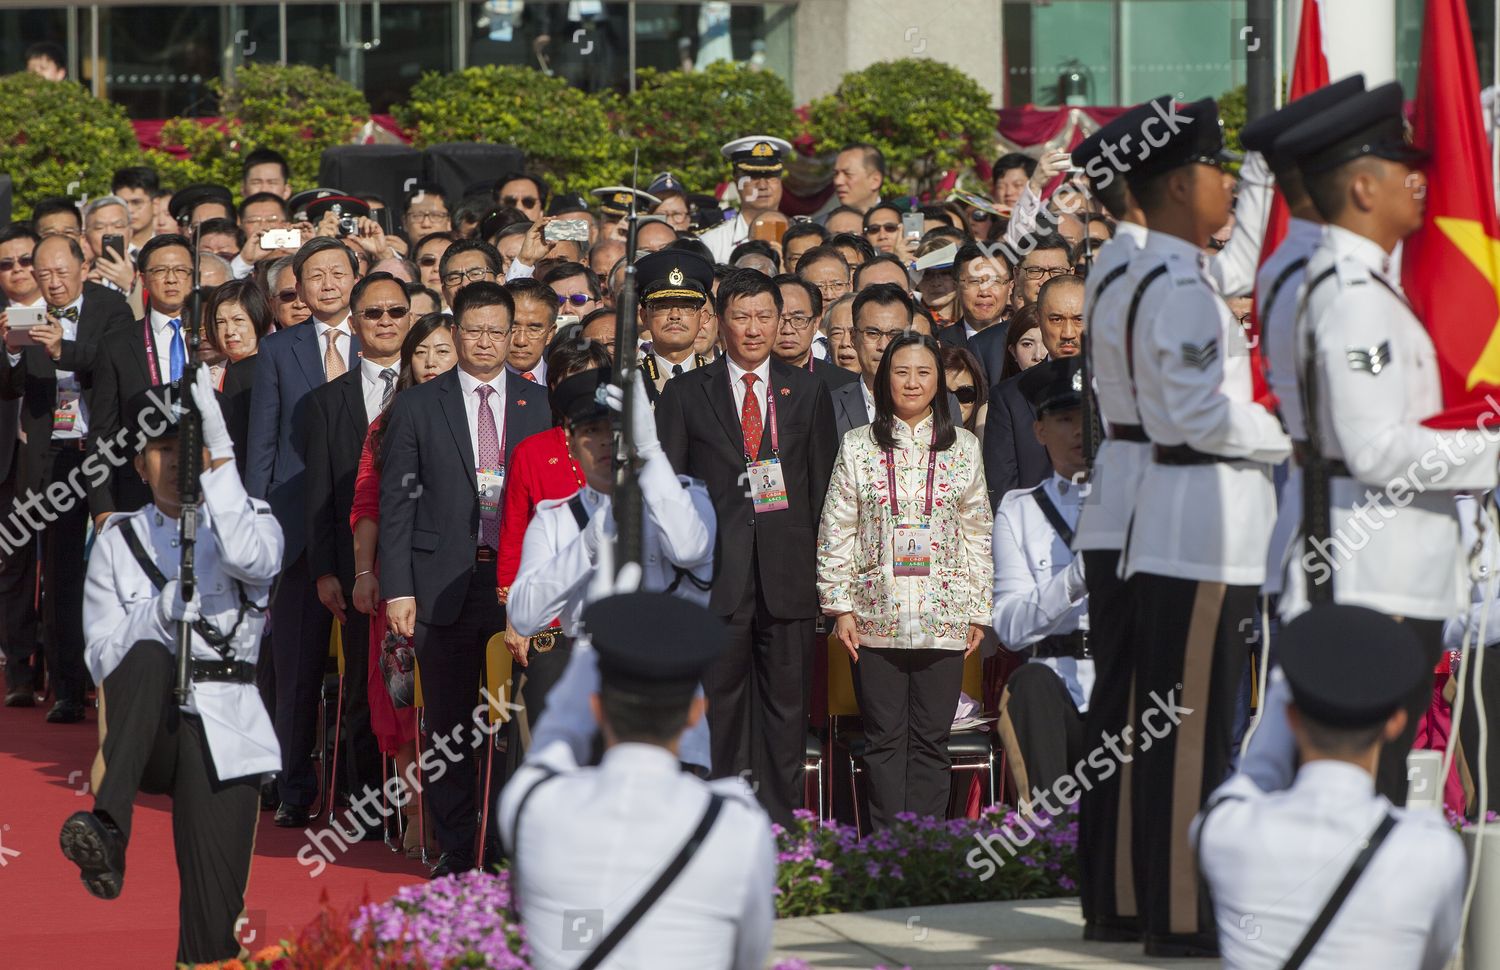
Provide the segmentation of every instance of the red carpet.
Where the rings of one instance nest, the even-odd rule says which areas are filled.
[[[41,708],[25,710],[0,708],[0,968],[20,970],[81,966],[159,970],[172,967],[176,949],[178,889],[171,834],[170,800],[161,796],[138,797],[123,894],[108,902],[90,897],[58,847],[58,831],[67,815],[93,805],[87,791],[89,771],[97,746],[97,727],[91,710],[86,724],[46,725]],[[251,950],[291,935],[316,916],[322,891],[338,906],[357,904],[363,898],[384,899],[402,885],[424,879],[425,869],[375,841],[355,845],[314,879],[296,857],[307,841],[302,831],[275,828],[269,812],[261,814],[241,936]]]

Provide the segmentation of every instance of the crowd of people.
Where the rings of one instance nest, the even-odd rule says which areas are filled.
[[[590,787],[535,789],[600,757],[583,698],[596,694],[605,773],[712,778],[699,841],[728,799],[738,832],[704,848],[727,873],[770,872],[768,820],[787,826],[812,797],[805,774],[822,658],[852,667],[870,827],[951,811],[953,723],[986,699],[964,695],[965,669],[999,648],[1022,658],[989,713],[1017,804],[1032,814],[1080,801],[1082,894],[1089,938],[1140,941],[1153,956],[1225,954],[1241,967],[1290,952],[1307,919],[1247,942],[1237,918],[1288,878],[1311,914],[1345,869],[1309,848],[1279,864],[1225,857],[1344,798],[1348,822],[1405,795],[1405,762],[1442,648],[1465,636],[1455,490],[1494,486],[1494,446],[1433,476],[1378,541],[1314,582],[1303,568],[1302,473],[1315,463],[1334,477],[1321,537],[1343,529],[1357,495],[1383,484],[1444,436],[1419,424],[1439,406],[1430,345],[1402,302],[1388,253],[1421,222],[1408,188],[1418,160],[1399,134],[1400,91],[1351,78],[1248,127],[1239,179],[1230,176],[1215,105],[1158,99],[1127,111],[1070,153],[1006,154],[992,165],[991,195],[931,204],[885,198],[885,159],[868,143],[838,152],[829,202],[809,217],[781,214],[786,141],[749,135],[722,148],[735,212],[702,206],[671,172],[642,188],[600,187],[592,204],[525,170],[503,173],[459,199],[419,182],[400,200],[293,186],[286,160],[267,148],[246,154],[241,184],[164,187],[150,168],[119,170],[106,197],[31,200],[31,220],[0,228],[0,397],[0,458],[8,507],[0,601],[9,707],[51,694],[48,723],[86,721],[91,688],[110,695],[105,764],[129,773],[128,739],[150,748],[155,728],[116,732],[115,683],[165,692],[169,672],[102,617],[130,616],[132,638],[170,642],[175,624],[230,652],[203,676],[260,697],[272,724],[230,755],[206,732],[218,779],[254,782],[276,826],[303,828],[327,800],[383,788],[382,758],[426,800],[402,799],[404,849],[436,846],[435,877],[513,859],[541,965],[570,965],[545,925],[576,901],[563,856],[635,837],[664,859],[701,807],[636,794],[610,814]],[[184,594],[175,573],[177,500],[156,434],[139,435],[144,396],[166,387],[204,412],[204,502],[218,547],[214,610]],[[419,757],[418,720],[402,678],[419,672],[424,738],[451,738],[470,721],[495,636],[512,656],[515,711],[498,771],[478,745],[443,746],[444,770]],[[96,895],[119,892],[130,804],[117,785],[63,837]],[[621,421],[643,512],[638,600],[612,593]],[[1259,736],[1223,793],[1248,722],[1264,597],[1278,597],[1293,652],[1258,688]],[[758,965],[769,939],[769,886],[722,913],[742,934],[728,966]],[[335,751],[314,751],[334,631],[345,665]],[[1375,869],[1393,873],[1443,835],[1411,815]],[[1407,914],[1422,947],[1447,955],[1455,928]],[[1284,243],[1261,259],[1276,190],[1293,213]],[[183,931],[183,958],[224,957],[225,936]],[[1391,662],[1332,672],[1355,635]],[[619,346],[621,296],[637,292],[639,345]],[[1347,956],[1361,951],[1358,928],[1336,927],[1324,947]],[[1128,147],[1168,115],[1184,120],[1143,153]],[[199,798],[200,809],[242,819],[243,792],[231,804]],[[620,359],[639,361],[634,380],[612,383]],[[1431,893],[1447,902],[1462,862]],[[225,870],[242,887],[249,851]],[[660,824],[621,829],[634,811]]]

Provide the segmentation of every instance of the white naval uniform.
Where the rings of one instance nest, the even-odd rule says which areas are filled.
[[[1386,799],[1375,794],[1372,775],[1355,765],[1322,759],[1302,766],[1290,790],[1265,793],[1248,776],[1235,776],[1217,790],[1191,829],[1202,869],[1214,901],[1219,944],[1226,970],[1273,970],[1283,966],[1346,873],[1363,844],[1389,810],[1399,819],[1302,967],[1306,970],[1343,970],[1356,967],[1389,970],[1442,970],[1458,944],[1466,870],[1463,845],[1437,812],[1394,810]]]
[[[728,264],[734,248],[750,238],[750,226],[741,213],[736,213],[734,217],[705,231],[698,237],[710,250],[716,263]]]
[[[1240,187],[1234,210],[1235,226],[1226,245],[1208,261],[1208,273],[1218,291],[1226,297],[1250,295],[1253,291],[1274,194],[1274,179],[1262,153],[1250,152],[1245,155],[1239,175]]]
[[[1262,266],[1256,281],[1256,304],[1260,328],[1260,348],[1268,369],[1268,384],[1277,398],[1282,422],[1293,441],[1307,440],[1303,415],[1295,331],[1299,292],[1305,278],[1307,262],[1323,239],[1324,225],[1293,217],[1289,221],[1285,238]],[[1301,469],[1294,460],[1288,465],[1286,478],[1279,494],[1277,516],[1267,557],[1267,575],[1262,592],[1275,596],[1282,591],[1283,563],[1287,549],[1300,523],[1302,514]]]
[[[1299,303],[1306,303],[1298,324],[1297,352],[1300,366],[1311,326],[1317,349],[1318,447],[1325,459],[1344,461],[1354,478],[1333,477],[1331,484],[1331,533],[1350,554],[1332,553],[1334,601],[1418,619],[1444,620],[1462,611],[1467,587],[1452,492],[1495,487],[1497,443],[1471,428],[1439,432],[1420,423],[1443,410],[1438,364],[1432,341],[1390,277],[1390,257],[1372,240],[1337,226],[1328,226],[1323,242],[1309,261]],[[1280,612],[1285,621],[1306,609],[1301,539],[1290,546]],[[1335,272],[1304,298],[1307,288],[1330,268]]]
[[[1265,556],[1276,504],[1269,467],[1290,455],[1290,442],[1275,416],[1253,402],[1249,351],[1241,328],[1205,273],[1201,251],[1187,240],[1153,231],[1127,275],[1131,293],[1158,264],[1168,270],[1147,288],[1140,303],[1134,341],[1136,399],[1145,432],[1156,445],[1186,445],[1200,452],[1243,460],[1196,465],[1148,464],[1138,490],[1128,544],[1122,556],[1122,577],[1143,573],[1239,586],[1257,586],[1264,580]]]
[[[176,654],[176,624],[162,625],[157,612],[158,591],[130,551],[120,529],[133,529],[166,579],[175,579],[179,570],[178,521],[160,514],[150,503],[136,512],[113,515],[97,538],[87,568],[83,617],[87,664],[95,683],[102,684],[137,641],[157,641]],[[198,529],[195,566],[202,616],[223,633],[232,629],[240,604],[236,580],[254,604],[264,607],[281,565],[284,542],[282,531],[267,503],[247,496],[233,461],[202,474],[203,505]],[[184,712],[199,714],[218,778],[225,780],[276,771],[282,767],[280,750],[271,722],[255,684],[209,681],[193,683]],[[260,650],[265,613],[248,609],[232,641],[233,659],[255,664]],[[224,658],[195,632],[191,640],[194,659],[218,661]]]
[[[1018,653],[1045,637],[1089,629],[1082,556],[1075,557],[1035,500],[1031,488],[1011,490],[1002,499],[996,513],[992,545],[995,564],[993,596],[993,626],[1002,645]],[[1086,712],[1094,680],[1094,660],[1068,657],[1032,658],[1055,671],[1067,686],[1068,692],[1079,712]],[[1076,527],[1083,498],[1081,488],[1055,473],[1037,487],[1043,489],[1066,523]]]

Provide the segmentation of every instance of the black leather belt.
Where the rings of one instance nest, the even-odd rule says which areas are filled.
[[[572,645],[573,638],[565,636],[559,628],[551,628],[528,638],[529,649],[539,653],[546,653],[551,651],[555,648],[566,649]]]
[[[1091,658],[1086,632],[1075,631],[1071,633],[1045,637],[1029,648],[1032,658],[1042,659],[1068,657],[1079,659]]]
[[[1311,459],[1312,453],[1310,443],[1304,440],[1293,440],[1293,458],[1300,467],[1306,467]],[[1330,476],[1335,477],[1354,478],[1343,460],[1328,459],[1323,462]]]
[[[193,659],[192,664],[192,681],[197,682],[211,681],[216,682],[229,682],[251,684],[256,683],[256,668],[254,664],[244,661],[221,660],[217,661]]]
[[[1111,423],[1109,429],[1109,439],[1142,443],[1149,443],[1150,441],[1141,425],[1118,425]]]
[[[1186,445],[1166,445],[1156,444],[1153,449],[1153,459],[1157,464],[1180,466],[1191,466],[1221,463],[1230,463],[1245,460],[1201,452]]]
[[[70,451],[77,451],[82,452],[87,451],[87,437],[79,436],[81,437],[58,437],[50,439],[52,447]]]

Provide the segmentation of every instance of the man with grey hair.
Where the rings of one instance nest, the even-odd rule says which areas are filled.
[[[198,254],[199,284],[206,289],[216,288],[234,278],[230,262],[222,257],[214,253],[203,251]]]
[[[86,205],[84,212],[84,229],[89,249],[95,256],[87,277],[118,292],[130,294],[136,281],[134,262],[137,248],[130,243],[131,235],[130,210],[124,199],[113,195],[108,195],[93,200]],[[120,237],[121,249],[106,248],[103,244],[105,237]]]
[[[303,322],[311,315],[311,310],[302,299],[296,286],[292,257],[283,257],[272,263],[266,275],[266,287],[272,307],[272,315],[278,329],[285,329]]]

